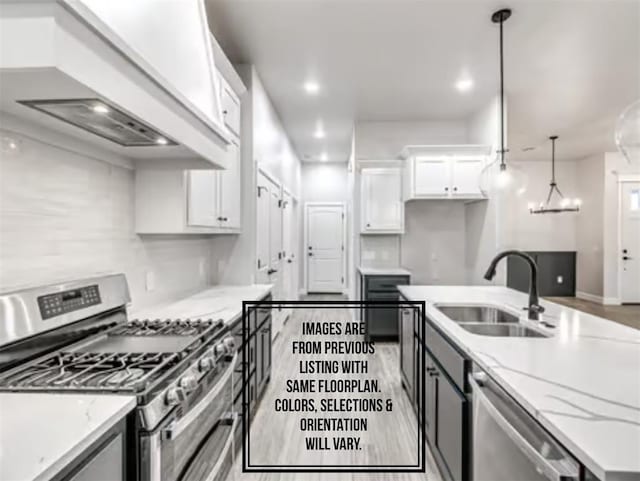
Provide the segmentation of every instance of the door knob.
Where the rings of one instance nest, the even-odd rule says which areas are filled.
[[[289,259],[288,258],[287,263],[291,264],[293,262],[291,261],[293,260]]]
[[[628,256],[626,256],[626,255],[621,258],[624,260],[631,260],[632,258]]]

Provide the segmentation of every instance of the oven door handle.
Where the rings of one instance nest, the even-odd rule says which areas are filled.
[[[214,481],[223,467],[225,461],[230,449],[232,448],[235,436],[236,429],[238,424],[238,414],[234,412],[231,415],[232,422],[231,426],[230,433],[219,456],[217,461],[204,481]]]
[[[184,416],[170,424],[165,430],[166,435],[171,439],[179,436],[181,432],[188,428],[191,424],[204,410],[208,408],[210,404],[220,393],[233,373],[238,357],[238,352],[236,351],[225,372],[214,386],[198,404],[187,412]]]

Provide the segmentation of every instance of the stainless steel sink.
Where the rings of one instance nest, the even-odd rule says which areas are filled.
[[[451,320],[460,323],[486,323],[491,324],[514,323],[518,323],[519,318],[510,313],[493,306],[471,305],[437,305],[436,303],[435,307]]]
[[[488,336],[503,337],[549,337],[549,335],[520,324],[494,324],[472,323],[465,324],[459,326],[473,334]]]
[[[499,337],[550,337],[548,334],[529,327],[520,323],[518,317],[511,313],[494,306],[480,305],[470,305],[436,304],[435,307],[451,320],[459,324],[464,329],[473,334],[479,335]]]

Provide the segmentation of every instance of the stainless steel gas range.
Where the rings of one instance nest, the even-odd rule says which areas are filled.
[[[137,407],[131,419],[128,451],[137,462],[128,469],[129,477],[145,481],[223,480],[233,461],[238,436],[241,390],[249,387],[239,379],[242,373],[237,347],[241,341],[252,345],[237,324],[233,329],[216,319],[178,320],[127,320],[126,305],[130,299],[124,275],[115,275],[10,293],[0,297],[0,391],[26,391],[129,394],[137,397]]]

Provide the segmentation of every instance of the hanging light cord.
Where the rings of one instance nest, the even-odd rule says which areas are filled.
[[[500,167],[502,171],[505,167],[505,163],[504,159],[505,155],[504,134],[504,64],[503,41],[503,27],[504,19],[500,18],[499,26],[500,50],[500,144],[501,142],[500,153],[501,158]]]
[[[547,207],[549,205],[554,189],[558,193],[561,198],[565,198],[562,193],[557,186],[555,178],[555,142],[558,136],[552,136],[550,137],[552,144],[552,152],[551,167],[552,173],[549,192],[546,203]]]

